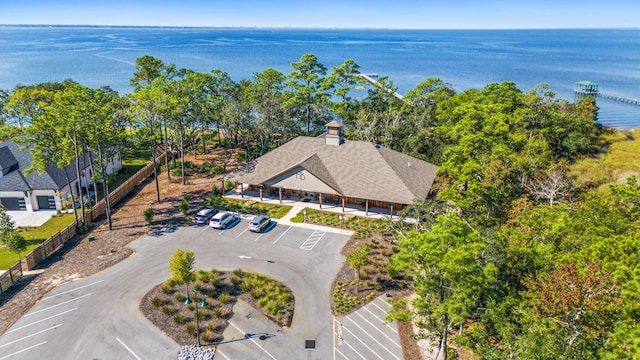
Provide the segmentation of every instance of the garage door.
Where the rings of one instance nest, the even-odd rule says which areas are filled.
[[[24,211],[26,210],[26,206],[24,198],[10,198],[6,197],[4,198],[0,198],[0,202],[1,202],[5,210],[12,211],[16,211],[20,210]]]
[[[55,203],[55,197],[53,196],[37,196],[38,209],[41,210],[52,209],[56,210]]]

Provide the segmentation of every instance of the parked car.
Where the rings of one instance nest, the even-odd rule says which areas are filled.
[[[233,222],[236,218],[234,214],[230,212],[226,212],[222,211],[224,212],[219,212],[212,217],[209,222],[209,226],[210,226],[217,229],[225,229],[229,224]]]
[[[205,208],[198,211],[194,218],[194,222],[197,224],[207,224],[210,220],[217,212],[217,210],[209,208]]]
[[[255,217],[254,217],[252,221],[249,223],[248,228],[251,231],[256,232],[260,232],[266,228],[270,223],[271,220],[269,216],[264,215],[260,215]]]

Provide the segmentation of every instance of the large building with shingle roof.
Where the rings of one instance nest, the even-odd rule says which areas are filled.
[[[29,144],[19,144],[11,140],[0,143],[0,203],[8,211],[63,210],[65,203],[70,202],[70,191],[77,195],[77,182],[78,178],[74,163],[67,167],[65,176],[65,170],[59,168],[53,163],[47,165],[42,174],[35,170],[27,174],[25,170],[31,166],[33,159]],[[81,186],[91,185],[91,173],[87,156],[81,156],[80,161],[81,172],[80,176]],[[118,152],[110,161],[107,171],[111,173],[122,168],[120,155]],[[68,174],[72,187],[67,186],[67,176]]]
[[[262,156],[226,176],[225,179],[243,185],[241,189],[265,192],[273,196],[286,197],[312,198],[322,203],[363,205],[368,211],[369,207],[400,209],[416,200],[424,200],[429,194],[435,178],[437,166],[424,161],[366,141],[344,141],[341,124],[335,121],[327,124],[328,132],[318,137],[298,137]]]

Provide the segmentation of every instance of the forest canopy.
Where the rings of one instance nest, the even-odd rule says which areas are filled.
[[[636,339],[640,336],[640,238],[640,186],[632,171],[622,182],[610,182],[604,177],[577,182],[573,168],[592,160],[621,133],[598,124],[598,109],[592,96],[573,102],[558,98],[545,83],[525,92],[511,82],[487,84],[484,88],[457,92],[440,78],[427,78],[399,100],[391,79],[382,76],[375,87],[359,76],[359,66],[353,59],[329,70],[312,54],[306,54],[292,64],[289,74],[268,68],[249,79],[233,81],[225,71],[195,72],[147,55],[138,59],[131,80],[132,94],[120,95],[107,88],[89,89],[72,81],[17,86],[11,90],[0,90],[0,137],[4,140],[20,135],[37,143],[40,156],[66,164],[79,153],[91,149],[106,149],[118,142],[146,144],[154,151],[158,145],[184,161],[185,152],[204,152],[209,145],[242,149],[242,160],[249,161],[295,137],[320,135],[325,124],[336,119],[344,124],[347,138],[372,142],[439,165],[432,196],[412,209],[426,209],[424,226],[402,234],[399,239],[400,251],[391,258],[390,272],[411,276],[418,298],[413,305],[422,326],[429,330],[444,354],[455,354],[454,349],[465,345],[482,358],[556,359],[635,358],[640,350]],[[55,142],[62,137],[74,140]]]

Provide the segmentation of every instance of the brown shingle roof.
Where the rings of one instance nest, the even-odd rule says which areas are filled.
[[[423,200],[428,195],[435,178],[437,166],[387,148],[376,146],[366,141],[347,141],[339,146],[326,145],[324,137],[298,137],[246,165],[246,166],[226,176],[225,180],[251,184],[268,184],[270,180],[297,167],[304,168],[343,196],[397,203],[409,204],[415,199]]]

